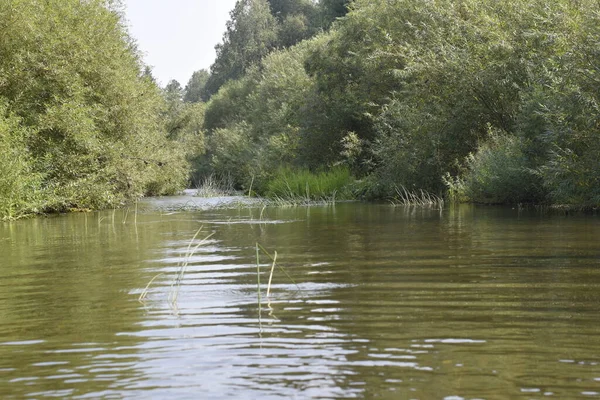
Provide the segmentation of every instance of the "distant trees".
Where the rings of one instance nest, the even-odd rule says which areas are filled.
[[[317,6],[312,0],[269,0],[270,8],[271,12],[278,22],[277,39],[277,46],[280,48],[285,48],[295,44],[314,35],[320,27]]]
[[[208,149],[207,158],[214,169],[234,175],[240,185],[268,180],[273,165],[289,165],[317,170],[344,163],[366,182],[365,194],[386,197],[396,184],[441,193],[447,191],[461,200],[489,203],[513,203],[526,202],[600,207],[600,110],[599,49],[600,19],[594,0],[545,2],[541,0],[511,1],[444,0],[433,2],[417,0],[355,0],[351,2],[322,0],[317,7],[321,16],[329,14],[329,21],[341,17],[330,29],[285,50],[275,50],[228,83],[207,104],[205,120]],[[270,2],[277,22],[295,14],[290,9],[302,2]]]
[[[194,72],[185,87],[184,92],[183,100],[186,102],[195,103],[202,101],[207,101],[209,97],[208,93],[206,89],[206,85],[210,76],[209,71],[203,69]]]
[[[348,12],[348,8],[352,0],[320,0],[319,4],[321,19],[322,26],[327,27],[334,21],[338,18],[344,16]]]
[[[216,45],[217,55],[215,62],[211,67],[211,72],[205,87],[209,95],[215,94],[225,82],[241,77],[251,65],[255,64],[276,47],[277,39],[277,25],[276,20],[271,13],[267,0],[239,0],[230,14],[232,18],[228,21],[222,44]]]
[[[196,71],[184,88],[176,80],[159,89],[149,69],[143,66],[116,10],[119,2],[99,0],[0,0],[0,162],[0,217],[16,217],[28,212],[117,205],[145,194],[173,193],[187,182],[193,164],[193,178],[210,172],[229,176],[237,186],[265,192],[279,167],[319,170],[342,166],[361,179],[360,192],[370,197],[388,197],[397,185],[451,195],[459,200],[487,203],[540,203],[600,207],[600,46],[600,15],[595,1],[491,0],[356,0],[350,1],[322,0],[238,0],[211,71]]]
[[[205,100],[216,93],[227,81],[240,78],[251,66],[259,63],[261,59],[274,50],[287,48],[312,37],[319,32],[329,27],[335,19],[346,14],[350,0],[323,0],[317,3],[311,0],[238,0],[232,13],[222,43],[216,46],[217,56],[215,61],[211,68],[210,75],[205,86]]]

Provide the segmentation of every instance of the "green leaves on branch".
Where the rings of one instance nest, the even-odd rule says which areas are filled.
[[[128,35],[115,2],[66,0],[0,0],[0,100],[4,130],[0,145],[0,164],[15,171],[12,183],[4,185],[0,198],[11,198],[9,207],[0,210],[0,217],[13,217],[30,212],[115,206],[149,192],[156,193],[173,192],[185,183],[187,168],[185,151],[174,141],[168,139],[160,116],[164,101],[156,84],[145,74],[133,41]],[[9,156],[16,151],[20,154],[17,158]]]
[[[226,168],[241,186],[254,179],[263,190],[279,166],[305,167],[315,171],[342,164],[350,167],[355,175],[368,175],[369,192],[380,196],[393,195],[393,188],[402,186],[440,194],[449,188],[458,198],[487,203],[529,202],[600,207],[600,163],[600,68],[600,15],[596,1],[482,0],[354,0],[348,5],[349,12],[335,22],[330,30],[283,50],[276,50],[277,23],[299,15],[285,8],[294,2],[268,2],[279,12],[268,16],[263,3],[239,1],[215,70],[229,71],[221,90],[207,103],[205,127],[214,138],[206,159],[211,168]],[[260,17],[269,24],[254,24],[247,46],[241,41],[244,24],[238,22]],[[333,10],[340,4],[340,15],[345,13],[347,2],[322,0],[317,8]],[[299,33],[302,22],[299,18],[288,26]],[[223,152],[230,148],[239,156],[228,160]],[[238,64],[226,61],[231,54]],[[267,56],[257,50],[270,48]],[[239,60],[251,60],[240,67]],[[260,37],[275,41],[256,41]]]

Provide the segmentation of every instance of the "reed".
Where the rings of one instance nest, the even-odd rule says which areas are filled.
[[[270,296],[270,292],[273,275],[276,263],[277,255],[277,251],[274,251],[274,256],[273,261],[270,272],[267,288],[267,297],[269,297]]]
[[[397,187],[395,187],[396,196],[391,201],[392,205],[397,206],[410,206],[429,207],[442,209],[444,206],[444,199],[441,197],[421,189],[413,191],[409,190],[403,186]]]
[[[148,283],[140,295],[138,299],[138,300],[140,303],[144,303],[145,300],[149,291],[149,289],[152,283],[159,277],[163,275],[164,275],[164,273],[160,273],[156,275],[148,282]]]
[[[260,265],[260,257],[259,246],[257,242],[255,247],[256,253],[257,280],[257,288],[258,310],[258,316],[259,328],[262,333],[262,303],[261,294]]]
[[[260,253],[262,253],[268,257],[271,261],[271,267],[266,291],[266,295],[269,309],[270,310],[269,315],[276,318],[273,314],[273,310],[270,301],[272,279],[273,278],[276,265],[299,290],[300,290],[296,282],[289,274],[282,265],[277,262],[277,251],[273,251],[273,255],[257,242],[255,246],[256,257],[257,279],[257,288],[258,310],[258,320],[260,333],[262,333],[262,308],[261,281],[260,277],[261,273],[260,266]]]
[[[174,280],[171,285],[171,290],[169,294],[169,301],[172,306],[175,306],[178,300],[181,285],[190,260],[200,246],[204,244],[208,239],[214,235],[214,232],[210,234],[200,241],[192,248],[193,243],[197,238],[201,231],[203,227],[202,225],[197,231],[194,236],[190,241],[187,248],[185,255],[183,259],[179,264],[179,270]]]
[[[233,181],[231,177],[218,177],[212,173],[201,180],[197,186],[196,196],[208,198],[209,197],[218,197],[231,196],[239,194],[234,187]]]
[[[299,290],[300,289],[297,284],[296,282],[282,265],[276,262],[277,257],[276,258],[276,253],[275,251],[275,255],[270,254],[263,246],[258,243],[257,244],[258,248],[275,264],[276,263],[276,264],[279,268],[286,276],[298,289]]]
[[[290,207],[311,206],[336,205],[336,198],[335,193],[329,197],[324,197],[317,200],[312,199],[308,197],[297,196],[293,196],[283,197],[275,196],[267,200],[265,204],[270,206],[281,207]]]

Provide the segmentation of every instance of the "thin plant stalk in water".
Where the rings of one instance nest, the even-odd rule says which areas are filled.
[[[262,331],[262,320],[261,316],[262,312],[261,286],[260,275],[260,259],[259,246],[257,242],[256,245],[256,255],[257,277],[257,288],[258,310],[258,315],[259,329],[261,333]]]
[[[181,285],[190,260],[200,246],[204,244],[208,239],[214,235],[214,232],[210,234],[203,239],[192,249],[192,245],[198,236],[201,231],[203,227],[201,226],[190,241],[184,259],[180,264],[178,273],[171,286],[171,291],[169,296],[169,300],[172,306],[175,306],[177,302]]]
[[[257,247],[266,255],[270,258],[273,263],[275,264],[276,260],[276,256],[271,255],[263,246],[258,243],[257,242]],[[300,289],[295,281],[283,267],[279,264],[277,264],[278,267],[297,288]]]
[[[256,254],[257,280],[258,317],[259,327],[260,332],[262,335],[262,304],[260,270],[260,253],[261,251],[270,258],[272,262],[267,287],[267,298],[269,311],[269,315],[276,318],[273,314],[273,310],[271,306],[270,298],[271,286],[276,264],[297,288],[300,289],[295,281],[281,265],[277,263],[277,257],[278,255],[276,251],[272,255],[262,246],[257,242],[255,248]]]
[[[138,300],[140,303],[144,303],[144,301],[146,298],[149,291],[149,288],[152,283],[160,276],[164,275],[164,273],[159,273],[152,278],[147,285],[140,295],[138,299]]]
[[[272,264],[267,287],[267,297],[271,296],[270,295],[270,292],[273,275],[276,263],[277,255],[277,251],[274,251],[273,263]]]

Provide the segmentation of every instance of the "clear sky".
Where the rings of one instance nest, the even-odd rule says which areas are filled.
[[[222,37],[229,17],[229,13],[234,7],[236,0],[124,0],[126,14],[129,24],[130,33],[137,41],[140,49],[144,55],[145,63],[152,67],[154,76],[163,87],[170,79],[176,79],[184,87],[194,71],[204,68],[208,69],[216,57],[214,46],[222,41]]]

